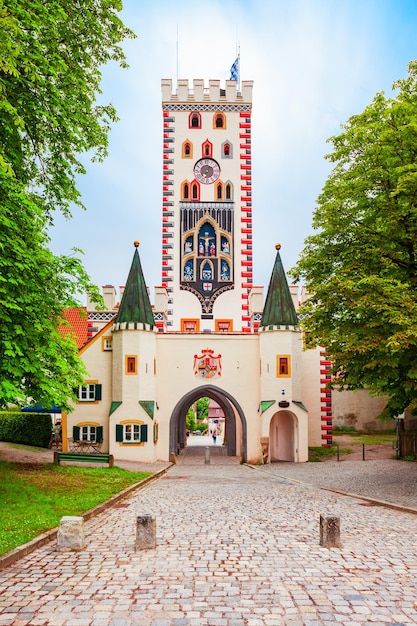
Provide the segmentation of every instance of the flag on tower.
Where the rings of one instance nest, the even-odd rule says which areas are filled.
[[[230,69],[230,80],[234,80],[238,82],[239,74],[239,57],[237,57]]]

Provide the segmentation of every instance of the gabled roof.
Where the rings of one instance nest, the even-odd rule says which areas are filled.
[[[139,241],[134,241],[135,250],[133,259],[118,312],[114,321],[115,324],[122,323],[146,324],[153,328],[155,323],[151,305],[138,253]]]
[[[69,325],[60,325],[59,330],[62,335],[72,335],[79,349],[87,342],[89,337],[88,332],[88,316],[86,307],[74,307],[63,311],[63,314]]]
[[[260,327],[283,326],[296,326],[298,321],[292,297],[289,288],[279,252],[281,246],[277,243],[276,247],[277,253],[269,285],[265,304],[260,325]]]

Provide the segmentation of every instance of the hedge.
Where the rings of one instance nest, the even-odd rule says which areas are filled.
[[[49,443],[52,431],[52,419],[50,414],[44,413],[22,413],[9,411],[0,413],[0,441],[17,443],[39,447],[48,448]]]

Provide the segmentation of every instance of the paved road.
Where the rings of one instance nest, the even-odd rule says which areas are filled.
[[[262,626],[338,624],[347,626],[417,624],[417,515],[378,506],[365,506],[363,500],[347,497],[283,477],[280,465],[251,468],[225,456],[222,446],[210,447],[211,464],[204,464],[205,449],[190,446],[165,476],[97,517],[86,522],[86,550],[82,552],[57,553],[55,541],[43,547],[0,572],[0,625],[107,626]],[[332,513],[341,517],[342,549],[326,549],[319,546],[319,515]],[[136,516],[149,513],[156,518],[157,544],[155,549],[135,552]]]

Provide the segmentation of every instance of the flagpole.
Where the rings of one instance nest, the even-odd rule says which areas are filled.
[[[238,60],[238,84],[237,82],[238,92],[240,92],[241,91],[240,86],[240,43],[238,47],[238,52],[237,56]]]
[[[177,25],[177,31],[176,50],[176,71],[177,77],[176,75],[177,81],[177,85],[178,87],[179,71],[179,34],[178,23]]]

